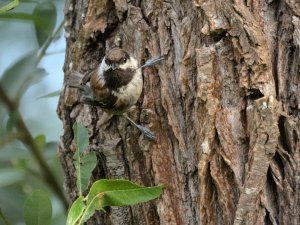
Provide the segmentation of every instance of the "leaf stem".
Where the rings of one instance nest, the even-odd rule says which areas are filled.
[[[16,127],[18,131],[18,132],[22,134],[17,138],[26,146],[27,146],[38,163],[44,175],[44,178],[46,182],[53,190],[60,199],[64,206],[67,211],[68,208],[68,202],[62,190],[62,188],[59,184],[59,183],[54,174],[51,170],[44,157],[41,153],[41,150],[35,142],[34,138],[33,137],[27,127],[19,111],[17,104],[10,99],[7,95],[3,88],[2,88],[0,84],[0,98],[10,112],[15,112],[16,114]]]

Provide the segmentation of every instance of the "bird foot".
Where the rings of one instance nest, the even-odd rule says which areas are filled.
[[[137,127],[145,136],[146,137],[151,140],[153,141],[157,140],[156,139],[155,133],[154,133],[147,128],[136,123],[129,117],[125,114],[122,115],[126,118],[127,118],[128,121],[130,121],[130,123]]]
[[[146,137],[151,140],[154,141],[156,140],[156,136],[154,132],[153,132],[147,128],[143,126],[137,124],[137,127],[145,136]]]

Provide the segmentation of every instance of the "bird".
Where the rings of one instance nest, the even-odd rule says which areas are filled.
[[[107,122],[113,115],[123,116],[141,131],[145,136],[151,140],[155,140],[155,134],[147,128],[138,124],[131,119],[126,113],[138,100],[142,92],[143,85],[142,68],[154,65],[162,61],[165,57],[158,56],[147,61],[143,66],[139,66],[137,59],[130,55],[124,50],[118,47],[116,47],[107,51],[101,62],[85,79],[90,81],[90,85],[84,84],[76,85],[78,84],[69,84],[70,87],[79,88],[83,93],[80,99],[82,103],[94,106],[99,107],[104,111],[104,113],[100,121],[100,126]]]

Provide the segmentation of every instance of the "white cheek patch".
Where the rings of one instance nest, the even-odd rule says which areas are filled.
[[[135,58],[130,57],[128,61],[127,59],[127,62],[123,64],[122,63],[119,67],[120,69],[124,69],[125,70],[129,68],[134,69],[138,68],[138,65],[137,60],[133,59]]]

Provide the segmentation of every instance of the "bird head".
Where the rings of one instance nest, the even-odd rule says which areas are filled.
[[[128,53],[122,49],[118,48],[113,48],[107,52],[103,60],[106,65],[106,69],[109,70],[114,70],[118,69],[125,70],[128,68],[132,67],[130,57]]]

